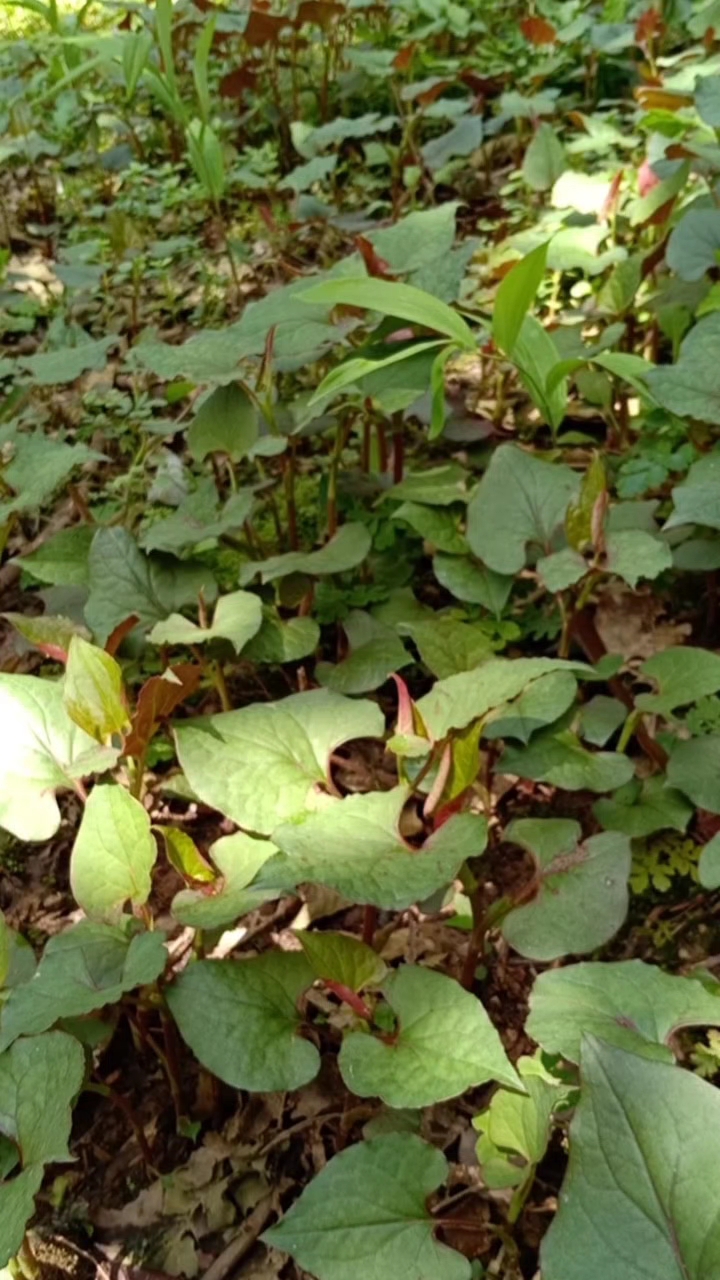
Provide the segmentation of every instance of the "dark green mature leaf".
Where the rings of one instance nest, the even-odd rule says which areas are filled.
[[[383,498],[434,506],[447,506],[459,502],[467,502],[468,494],[467,486],[470,476],[466,468],[455,462],[451,462],[416,472],[410,472],[398,483],[394,485],[383,494]]]
[[[642,1056],[673,1063],[675,1059],[667,1041],[681,1027],[720,1025],[720,985],[716,992],[697,979],[668,974],[656,967],[636,959],[617,962],[586,962],[543,973],[537,978],[531,996],[527,1032],[550,1054],[560,1054],[570,1061],[579,1063],[582,1037],[587,1033],[610,1044]]]
[[[664,528],[668,529],[689,524],[696,524],[720,530],[720,453],[709,453],[691,465],[683,482],[672,489],[674,510],[666,522]]]
[[[458,599],[464,602],[480,604],[490,612],[497,616],[501,614],[510,595],[514,581],[513,575],[501,575],[477,563],[469,557],[437,554],[433,561],[433,570],[439,583]]]
[[[668,786],[664,778],[658,776],[640,780],[634,779],[610,797],[598,800],[593,807],[593,812],[605,830],[618,830],[634,838],[641,838],[662,830],[671,829],[684,832],[693,813],[692,807],[678,790]]]
[[[540,677],[535,681],[508,706],[501,706],[491,713],[483,730],[484,736],[491,741],[500,738],[513,738],[527,744],[534,733],[556,722],[572,705],[577,695],[577,681],[572,671],[559,670]]]
[[[90,593],[85,610],[85,617],[99,643],[104,644],[116,626],[132,615],[137,616],[141,627],[147,628],[185,605],[196,602],[201,590],[207,601],[211,601],[217,592],[212,572],[206,566],[189,562],[183,564],[157,556],[148,557],[143,554],[128,531],[119,526],[99,529],[94,536],[89,555],[89,577]]]
[[[514,445],[501,445],[494,453],[489,466],[469,505],[467,536],[471,549],[489,568],[501,574],[515,575],[525,566],[527,544],[547,552],[551,549],[553,536],[562,525],[569,502],[579,490],[579,478],[565,465],[547,463]]]
[[[13,1177],[0,1181],[0,1267],[4,1267],[18,1252],[23,1242],[26,1224],[33,1212],[34,1198],[41,1184],[45,1165],[70,1159],[68,1144],[71,1128],[71,1105],[82,1084],[85,1070],[85,1055],[80,1043],[62,1032],[51,1032],[46,1035],[19,1040],[0,1057],[0,1114],[3,1132],[17,1147],[21,1170]],[[13,1163],[0,1170],[0,1179],[13,1170]]]
[[[695,102],[697,110],[702,120],[712,128],[720,128],[720,75],[704,75],[699,79],[695,93]]]
[[[642,530],[629,529],[609,533],[606,542],[607,566],[609,571],[617,575],[634,588],[641,579],[653,579],[666,570],[672,567],[672,553],[670,547],[663,541]]]
[[[720,835],[716,834],[703,849],[698,864],[698,874],[700,882],[706,888],[714,889],[720,886]]]
[[[192,789],[200,798],[251,831],[269,834],[281,822],[314,807],[322,798],[317,794],[326,779],[329,756],[338,745],[355,737],[381,737],[385,726],[382,713],[374,703],[350,700],[326,690],[313,690],[267,704],[256,703],[229,713],[194,719],[178,724],[175,731],[179,760]]]
[[[54,792],[59,789],[72,789],[77,780],[95,771],[101,772],[114,765],[118,752],[100,746],[71,720],[63,706],[63,684],[24,675],[0,674],[0,824],[23,841],[49,840],[60,824],[60,814]]]
[[[697,806],[713,813],[720,813],[720,735],[714,734],[680,741],[674,748],[667,766],[667,778],[669,783],[681,791]]]
[[[303,573],[313,576],[321,576],[348,571],[361,563],[369,552],[371,544],[371,535],[366,526],[360,523],[349,523],[340,527],[336,534],[320,549],[310,552],[293,551],[268,558],[263,561],[248,562],[241,567],[240,580],[242,586],[248,585],[259,573],[262,582],[267,583],[294,573]]]
[[[349,695],[365,693],[377,688],[385,682],[391,674],[410,664],[412,659],[395,630],[361,610],[352,610],[343,623],[350,650],[347,656],[338,664],[320,663],[316,666],[316,678],[320,684],[338,693]]]
[[[482,117],[477,115],[467,115],[459,119],[457,123],[444,133],[425,143],[421,150],[424,161],[431,173],[435,174],[454,157],[459,156],[463,157],[468,156],[481,145],[483,137],[483,124]]]
[[[321,1061],[316,1047],[298,1034],[301,1024],[297,1008],[298,999],[315,978],[307,959],[300,953],[269,952],[259,957],[242,961],[201,961],[191,964],[167,990],[168,1004],[182,1036],[202,1064],[215,1075],[236,1088],[267,1091],[296,1089],[309,1082],[317,1073]]]
[[[720,1268],[720,1226],[716,1209],[720,1192],[720,1171],[716,1157],[715,1134],[720,1123],[720,1096],[714,1087],[677,1067],[645,1060],[588,1036],[583,1044],[581,1070],[583,1084],[581,1100],[570,1131],[570,1164],[560,1199],[560,1208],[540,1251],[544,1279],[551,1280],[651,1280],[712,1280]]]
[[[316,649],[320,639],[320,628],[315,619],[303,616],[284,620],[272,609],[265,607],[263,611],[263,620],[259,631],[245,647],[244,656],[251,661],[267,663],[281,663],[295,661],[307,656]]]
[[[463,672],[437,682],[430,692],[418,700],[417,707],[423,721],[435,740],[443,739],[452,729],[461,729],[490,711],[516,698],[535,681],[551,672],[565,670],[581,675],[590,673],[590,669],[583,663],[543,658],[524,658],[514,659],[496,658],[486,662],[475,671]]]
[[[209,855],[221,879],[213,883],[212,892],[204,888],[180,890],[173,899],[171,908],[173,916],[182,924],[198,929],[211,930],[232,924],[243,915],[294,886],[294,880],[286,869],[285,861],[271,842],[250,837],[243,832],[236,832],[231,835],[222,837],[210,846]]]
[[[73,635],[70,641],[63,690],[64,707],[72,721],[100,743],[109,743],[113,735],[122,735],[131,723],[124,697],[122,672],[120,666],[110,654],[91,644],[80,635]]]
[[[400,816],[410,793],[402,785],[389,791],[352,795],[278,826],[273,830],[273,839],[288,858],[298,879],[327,885],[353,900],[399,911],[423,900],[452,880],[465,858],[479,856],[484,850],[487,838],[487,825],[484,819],[468,813],[453,816],[429,837],[419,849],[408,845],[399,832]]]
[[[453,511],[414,502],[403,502],[392,515],[392,519],[404,523],[414,530],[435,550],[447,553],[452,556],[463,556],[467,549],[466,539],[460,528],[460,518]]]
[[[322,1280],[366,1280],[370,1274],[407,1280],[470,1280],[470,1264],[462,1255],[435,1240],[433,1219],[427,1208],[428,1197],[447,1179],[448,1167],[443,1154],[413,1134],[387,1134],[353,1146],[335,1156],[305,1190],[279,1224],[264,1234],[264,1241],[291,1254],[298,1264]]]
[[[670,236],[666,256],[667,264],[683,281],[698,281],[708,270],[717,266],[720,260],[720,209],[691,209],[685,212]]]
[[[87,370],[99,371],[105,368],[107,353],[110,347],[118,344],[118,338],[115,334],[98,339],[84,342],[74,347],[67,347],[54,351],[28,356],[20,356],[17,361],[18,366],[32,375],[33,382],[41,387],[72,382]]]
[[[443,679],[457,673],[476,669],[493,654],[493,640],[483,626],[448,616],[438,616],[397,625],[401,634],[409,636],[416,645],[422,661],[437,677]]]
[[[251,512],[253,504],[253,492],[249,489],[242,489],[231,496],[223,506],[219,507],[217,493],[214,482],[208,477],[199,484],[196,490],[185,498],[171,515],[150,525],[140,536],[140,545],[147,551],[160,551],[178,555],[202,542],[220,539],[225,533],[240,530]]]
[[[427,1106],[458,1095],[471,1087],[492,1079],[519,1087],[518,1077],[507,1058],[498,1035],[481,1003],[450,977],[419,966],[405,964],[386,979],[381,990],[398,1019],[398,1030],[390,1044],[368,1032],[357,1031],[345,1036],[339,1056],[339,1069],[348,1088],[362,1097],[378,1096],[388,1105],[395,1108]]]
[[[597,695],[582,707],[581,735],[584,740],[596,746],[604,746],[627,718],[628,710],[619,700],[605,695]]]
[[[94,787],[87,800],[71,856],[70,877],[73,896],[90,918],[112,922],[118,919],[126,901],[142,906],[150,896],[151,874],[156,858],[156,846],[151,834],[150,819],[144,807],[124,787],[114,784],[99,784]]]
[[[246,456],[258,437],[259,426],[257,409],[244,389],[236,383],[229,383],[215,389],[202,401],[188,430],[187,440],[190,453],[201,462],[208,454],[217,452],[225,454],[235,463]]]
[[[0,1012],[0,1052],[4,1051],[18,1036],[33,1035],[45,1031],[62,1018],[79,1017],[118,1001],[124,992],[154,981],[164,969],[167,957],[163,933],[145,932],[130,936],[121,928],[84,920],[48,942],[35,975],[28,981],[13,988]]]
[[[414,286],[370,277],[330,280],[307,289],[304,296],[308,303],[361,307],[428,328],[453,340],[464,350],[475,351],[476,338],[462,317],[445,303]]]
[[[628,909],[628,879],[631,862],[630,840],[620,833],[606,832],[583,841],[579,823],[564,819],[521,819],[509,824],[504,838],[520,845],[531,853],[536,865],[537,891],[531,901],[512,910],[503,922],[502,931],[507,942],[522,954],[546,962],[571,953],[585,953],[606,942],[622,924]]]
[[[531,744],[523,748],[506,748],[501,765],[503,772],[550,783],[569,791],[588,790],[600,792],[613,790],[627,783],[634,775],[633,764],[624,754],[613,752],[592,752],[586,749],[571,731],[554,732],[552,729],[537,735]]]
[[[558,593],[566,590],[571,586],[579,582],[589,571],[589,564],[579,552],[571,547],[566,547],[539,559],[536,566],[540,579],[547,590],[553,593]]]
[[[659,366],[647,374],[647,381],[651,394],[660,405],[681,417],[691,417],[720,426],[720,365],[716,357],[720,335],[720,313],[712,313],[694,325],[683,342],[679,358],[675,364]]]
[[[679,707],[693,703],[720,690],[720,656],[710,651],[690,646],[667,648],[655,654],[642,665],[641,672],[644,677],[648,677],[657,683],[660,691],[656,694],[640,694],[636,699],[636,706],[641,710],[656,714],[669,715]]]

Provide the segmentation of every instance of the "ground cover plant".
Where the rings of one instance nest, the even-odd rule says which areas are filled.
[[[386,0],[87,3],[17,0],[0,15],[0,1165],[0,1274],[10,1276],[323,1280],[716,1280],[719,1275],[720,952],[720,372],[720,6],[715,2]]]

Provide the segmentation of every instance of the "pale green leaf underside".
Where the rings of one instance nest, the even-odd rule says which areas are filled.
[[[0,674],[0,824],[21,840],[36,841],[50,838],[59,826],[60,814],[55,797],[55,790],[72,788],[74,780],[111,767],[116,758],[116,752],[100,746],[71,720],[64,708],[62,684],[32,676]]]
[[[95,787],[88,798],[71,856],[70,879],[74,898],[91,919],[114,921],[118,918],[124,904],[129,901],[136,905],[143,905],[150,895],[151,875],[157,852],[146,810],[123,786],[112,784],[102,784]]]

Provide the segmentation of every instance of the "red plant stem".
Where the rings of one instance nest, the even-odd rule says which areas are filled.
[[[374,936],[378,923],[378,909],[373,906],[366,905],[364,909],[362,936],[362,940],[367,946],[372,946]]]
[[[328,990],[334,994],[351,1008],[359,1017],[368,1022],[372,1022],[372,1013],[368,1006],[357,993],[354,992],[344,984],[328,979],[324,979],[324,984]]]

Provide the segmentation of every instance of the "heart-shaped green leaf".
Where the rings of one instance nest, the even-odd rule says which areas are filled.
[[[262,1237],[268,1244],[290,1253],[300,1266],[321,1280],[368,1280],[368,1275],[406,1280],[470,1280],[470,1263],[460,1254],[435,1240],[433,1219],[427,1208],[427,1199],[445,1180],[449,1170],[443,1154],[413,1134],[390,1134],[357,1144],[335,1156],[305,1190],[281,1222]]]
[[[298,1034],[301,1023],[297,1008],[298,997],[313,983],[314,974],[304,955],[297,953],[270,952],[246,961],[201,961],[191,964],[167,990],[167,1001],[184,1039],[202,1064],[222,1080],[237,1088],[267,1091],[296,1089],[309,1082],[317,1073],[321,1061],[316,1047]]]
[[[609,832],[594,836],[583,842],[580,824],[566,819],[521,819],[509,824],[504,839],[518,844],[531,853],[536,865],[537,882],[534,899],[511,911],[502,924],[503,937],[515,950],[533,959],[548,961],[567,954],[588,952],[607,941],[621,925],[627,913],[631,852],[629,839],[621,833]]]
[[[365,558],[370,550],[371,536],[366,526],[359,523],[349,523],[340,527],[336,534],[322,547],[316,551],[308,552],[293,551],[271,557],[262,561],[248,562],[241,567],[240,580],[241,586],[246,586],[259,574],[262,582],[267,583],[292,574],[300,573],[312,576],[323,576],[347,571],[359,565]]]
[[[487,837],[487,825],[484,819],[468,813],[454,815],[428,838],[420,848],[412,847],[405,842],[399,831],[400,816],[410,793],[404,786],[389,791],[350,795],[313,813],[307,813],[276,828],[272,838],[286,855],[297,879],[324,884],[353,900],[399,911],[426,898],[453,879],[465,858],[479,856],[484,850]]]
[[[81,635],[74,635],[70,641],[67,666],[63,687],[64,706],[71,719],[88,734],[102,744],[109,742],[113,735],[121,735],[131,725],[124,697],[121,667],[109,653],[87,642]]]
[[[298,935],[305,954],[317,978],[331,980],[357,992],[368,986],[377,986],[386,975],[386,965],[372,948],[350,935],[329,931],[303,931]]]
[[[419,1108],[456,1096],[468,1089],[492,1078],[519,1087],[518,1077],[507,1058],[498,1035],[481,1003],[450,977],[419,966],[404,965],[385,980],[382,990],[399,1023],[389,1042],[368,1032],[352,1032],[344,1038],[338,1063],[346,1086],[361,1097],[378,1096],[392,1108]]]
[[[420,716],[435,740],[443,739],[452,729],[461,729],[490,711],[518,697],[535,681],[552,672],[563,670],[587,675],[591,674],[591,669],[582,663],[544,658],[527,658],[511,659],[498,658],[488,661],[475,670],[459,673],[437,682],[429,693],[419,699],[416,705]]]
[[[467,538],[472,551],[490,568],[500,574],[516,574],[525,566],[527,545],[533,546],[547,553],[551,548],[553,536],[563,524],[569,503],[579,490],[579,477],[565,464],[550,464],[514,445],[501,445],[494,453],[489,466],[468,507]]]
[[[588,790],[599,792],[613,790],[627,783],[634,775],[633,763],[624,754],[613,752],[591,752],[582,745],[576,735],[568,731],[555,731],[550,729],[537,735],[528,746],[520,748],[507,748],[502,756],[501,769],[505,773],[550,783],[569,791]]]
[[[384,725],[382,714],[376,704],[348,699],[324,689],[292,695],[275,703],[256,704],[208,718],[197,718],[178,724],[175,731],[179,761],[192,788],[200,798],[251,831],[268,834],[283,821],[314,807],[323,798],[317,794],[327,777],[329,755],[339,744],[354,738],[382,736]]]
[[[543,973],[536,980],[531,997],[531,1008],[526,1030],[550,1054],[558,1053],[572,1062],[579,1062],[582,1037],[588,1033],[618,1047],[643,1056],[671,1062],[675,1060],[667,1042],[674,1031],[685,1026],[720,1025],[720,987],[710,989],[698,980],[667,974],[657,967],[636,959],[627,961],[576,964]]]

